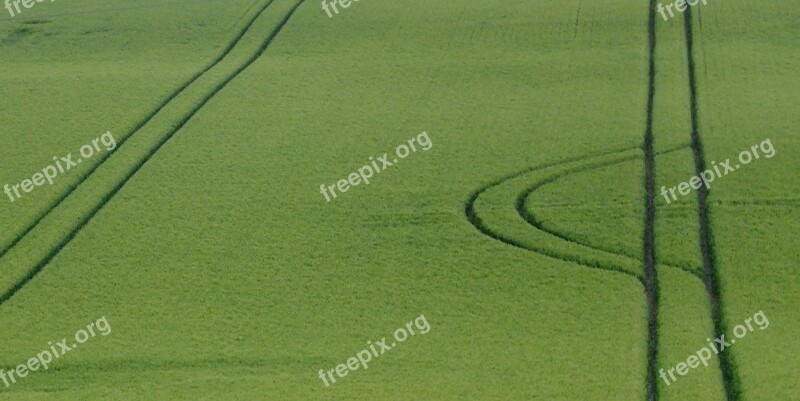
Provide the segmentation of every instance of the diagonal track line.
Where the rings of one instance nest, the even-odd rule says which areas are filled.
[[[267,9],[275,0],[268,0],[257,13],[228,44],[222,52],[204,68],[193,76],[158,105],[155,110],[143,118],[131,131],[119,140],[117,147],[114,152],[104,153],[102,157],[72,185],[63,193],[42,213],[38,216],[29,224],[8,244],[0,250],[0,259],[4,256],[32,231],[55,209],[65,200],[81,185],[102,165],[115,153],[137,132],[156,116],[159,112],[176,98],[202,76],[218,64],[229,54],[255,22]]]
[[[10,299],[32,279],[43,270],[45,266],[57,256],[60,252],[92,219],[162,147],[170,139],[189,121],[217,94],[229,83],[256,61],[266,50],[291,17],[306,0],[299,0],[283,18],[262,44],[258,50],[230,76],[220,83],[188,114],[153,147],[146,156],[130,169],[126,176],[112,189],[108,192],[89,214],[87,214],[71,232],[22,278],[10,289],[0,296],[0,306]]]

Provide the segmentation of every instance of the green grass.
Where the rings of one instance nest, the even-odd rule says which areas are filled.
[[[36,275],[0,306],[1,368],[10,369],[101,316],[107,316],[113,334],[94,339],[8,389],[0,385],[0,400],[352,399],[511,400],[641,400],[646,398],[647,303],[641,281],[644,202],[643,138],[647,114],[647,4],[630,0],[545,2],[455,1],[360,2],[330,20],[316,2],[305,2],[291,15],[297,0],[276,0],[261,14],[265,1],[197,2],[48,17],[77,10],[126,8],[123,2],[42,3],[24,13],[49,22],[34,25],[17,19],[0,23],[1,64],[8,73],[0,79],[0,149],[7,149],[0,184],[28,178],[55,156],[73,151],[105,131],[134,135],[0,260],[0,295],[34,270]],[[722,160],[771,137],[778,153],[719,180],[709,200],[726,320],[732,326],[763,309],[772,324],[731,347],[744,400],[787,400],[796,392],[793,364],[798,282],[793,274],[796,195],[792,191],[795,114],[789,112],[798,82],[787,59],[797,54],[795,14],[787,2],[758,6],[740,1],[707,5],[695,14],[700,127],[706,160]],[[713,332],[708,296],[700,278],[697,201],[695,193],[669,205],[657,194],[656,245],[660,296],[658,367],[670,368],[704,346]],[[693,175],[686,55],[682,20],[659,20],[654,125],[657,188],[676,185]],[[0,247],[8,243],[92,168],[82,167],[0,209]],[[422,313],[432,328],[326,388],[316,372],[330,369]],[[327,204],[318,187],[329,185],[426,130],[434,147],[412,155]],[[719,365],[716,361],[668,386],[659,384],[660,400],[725,400]],[[161,103],[221,55],[220,60],[161,108]],[[537,230],[526,217],[560,236]],[[248,30],[232,48],[228,46],[246,26]],[[36,110],[18,111],[24,104],[37,104]]]
[[[0,121],[4,128],[0,137],[0,148],[10,150],[4,154],[4,168],[0,170],[0,183],[17,184],[52,163],[52,157],[78,153],[79,148],[109,130],[119,140],[152,111],[160,98],[165,98],[209,62],[240,27],[253,1],[230,2],[207,1],[150,7],[159,3],[149,0],[126,10],[85,13],[90,10],[115,10],[127,4],[119,1],[84,1],[78,6],[66,2],[40,3],[12,19],[7,14],[0,21],[0,51],[4,52],[0,64],[3,71],[0,101]],[[92,167],[89,162],[57,178],[53,186],[39,187],[13,203],[7,201],[0,210],[0,221],[5,229],[0,232],[0,247],[4,248],[30,222],[47,210],[55,199]],[[91,163],[99,161],[96,155]]]

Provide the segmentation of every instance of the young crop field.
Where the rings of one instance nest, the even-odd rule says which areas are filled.
[[[285,400],[800,401],[800,196],[800,115],[795,111],[800,98],[800,7],[793,1],[695,0],[474,0],[137,0],[6,0],[0,18],[0,146],[0,401],[172,400]]]

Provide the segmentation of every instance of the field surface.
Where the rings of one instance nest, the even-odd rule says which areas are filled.
[[[361,0],[327,13],[316,0],[98,1],[47,1],[0,11],[0,187],[0,401],[157,400],[314,400],[799,401],[800,263],[800,161],[798,45],[800,8],[792,1],[708,0],[663,19],[658,1]],[[80,161],[40,186],[35,175],[68,155]],[[682,191],[680,184],[706,172],[716,173],[714,181]],[[73,349],[42,365],[42,354],[65,346]],[[92,323],[94,331],[85,344],[76,333]],[[730,346],[721,351],[711,345],[723,335]],[[390,350],[374,348],[384,339]]]

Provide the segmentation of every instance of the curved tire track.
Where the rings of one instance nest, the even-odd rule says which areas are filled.
[[[657,0],[650,0],[648,16],[648,87],[646,117],[646,124],[643,147],[644,155],[645,179],[644,185],[646,194],[645,201],[644,231],[643,240],[643,276],[639,276],[630,272],[623,272],[638,279],[644,287],[647,301],[647,324],[648,328],[647,341],[647,369],[645,387],[647,401],[657,401],[659,396],[657,372],[659,331],[658,326],[659,301],[660,297],[656,267],[655,234],[655,159],[653,131],[653,120],[655,93],[656,63],[656,6]],[[474,204],[478,198],[489,186],[481,189],[472,196],[467,206],[467,215],[471,222],[481,231],[492,237],[513,245],[539,253],[538,250],[523,247],[521,243],[494,235],[490,230],[475,213]],[[524,197],[522,202],[517,198],[517,212],[524,212]],[[593,168],[602,168],[605,164],[601,163]],[[602,269],[611,270],[606,266],[597,266]],[[560,259],[564,259],[553,255],[546,255]]]
[[[466,217],[481,233],[509,245],[564,262],[577,264],[585,267],[604,270],[617,273],[622,273],[637,280],[646,288],[646,279],[644,275],[639,275],[611,266],[600,263],[590,263],[541,247],[532,246],[509,235],[504,234],[493,228],[476,208],[476,204],[483,194],[492,189],[501,186],[505,183],[533,172],[561,166],[579,161],[585,161],[585,163],[555,173],[536,181],[524,190],[515,200],[516,211],[519,216],[534,228],[558,239],[601,252],[633,259],[640,263],[644,261],[623,254],[596,247],[571,238],[563,234],[540,228],[541,224],[533,224],[530,220],[535,218],[527,212],[525,205],[535,191],[545,186],[569,175],[598,169],[633,160],[642,159],[642,155],[625,156],[606,161],[592,161],[597,157],[617,154],[640,148],[627,148],[618,150],[554,162],[528,168],[518,172],[504,176],[481,187],[470,195],[465,210]],[[681,271],[703,281],[704,275],[696,269],[690,269],[685,267],[666,264],[658,264],[661,266]],[[684,144],[674,148],[654,153],[660,155],[687,149],[691,146]],[[658,393],[650,393],[651,389],[655,390],[657,382],[653,382],[652,387],[648,386],[648,400],[658,400]],[[652,374],[658,370],[653,360],[651,369],[648,361],[648,373],[652,369]],[[654,260],[653,270],[656,266]]]
[[[234,72],[221,82],[174,127],[154,146],[150,150],[147,155],[131,168],[122,180],[107,193],[88,215],[83,217],[79,223],[50,252],[10,289],[0,296],[0,307],[10,299],[32,279],[41,272],[44,268],[93,218],[155,154],[164,144],[168,141],[218,93],[228,84],[257,60],[266,50],[291,17],[306,0],[298,0],[288,13],[284,16],[276,27],[265,40],[257,51],[245,62],[237,68]]]
[[[605,253],[626,257],[637,261],[642,262],[641,258],[631,254],[588,243],[572,237],[557,230],[547,227],[539,221],[528,206],[528,202],[532,199],[532,195],[538,190],[547,185],[554,183],[560,179],[570,175],[595,170],[614,165],[638,159],[642,159],[642,155],[634,155],[621,160],[598,163],[585,166],[580,166],[567,170],[543,180],[538,181],[526,189],[517,199],[517,213],[529,224],[540,230],[565,241],[573,243]],[[671,268],[681,270],[702,279],[702,273],[700,269],[673,263],[660,263],[660,265]],[[656,152],[656,155],[662,155],[690,148],[690,144],[685,144],[660,152]]]
[[[659,331],[658,319],[660,296],[656,265],[655,221],[656,215],[655,196],[655,159],[653,127],[653,115],[655,98],[656,0],[650,0],[648,23],[649,49],[649,75],[646,128],[644,138],[645,192],[644,239],[643,243],[644,275],[640,276],[627,271],[622,272],[639,280],[645,288],[648,307],[648,328],[646,394],[648,401],[657,401],[659,397],[657,371]],[[700,248],[703,263],[702,273],[679,266],[677,268],[698,278],[704,285],[708,293],[715,336],[719,337],[727,331],[711,227],[707,187],[701,187],[698,191],[698,209]],[[695,171],[698,176],[706,169],[699,127],[697,92],[693,46],[692,7],[683,14],[687,56],[691,122],[691,148],[694,158]],[[484,192],[505,182],[521,176],[526,173],[558,164],[553,163],[506,176],[481,188],[470,196],[466,209],[467,218],[482,233],[505,243],[559,260],[612,271],[620,271],[606,266],[589,265],[552,252],[526,245],[520,241],[499,234],[492,230],[475,211],[475,203]],[[603,252],[609,251],[588,245],[556,231],[545,228],[527,209],[526,205],[530,195],[541,187],[570,174],[599,168],[638,158],[628,156],[624,160],[589,164],[570,169],[533,184],[517,198],[516,208],[519,216],[536,229],[566,242]],[[732,355],[728,352],[719,354],[720,368],[727,401],[737,401],[741,398],[740,382]]]
[[[465,208],[465,214],[470,223],[483,234],[509,245],[562,261],[581,265],[585,267],[600,269],[629,275],[642,282],[643,276],[611,266],[600,263],[592,263],[573,258],[548,250],[543,247],[534,247],[492,228],[476,209],[476,204],[483,194],[492,189],[501,186],[505,183],[533,172],[561,166],[581,161],[587,161],[586,164],[576,166],[551,175],[546,178],[537,180],[523,191],[515,200],[516,212],[525,222],[541,232],[567,242],[596,251],[615,256],[627,258],[638,263],[642,263],[642,259],[580,241],[554,230],[544,228],[526,208],[526,203],[534,192],[544,186],[570,175],[598,169],[633,160],[642,159],[642,155],[624,156],[609,161],[593,162],[587,160],[640,149],[636,147],[631,147],[548,163],[528,168],[502,177],[478,189],[470,195]],[[702,275],[699,270],[670,264],[659,264],[662,266],[682,271],[702,280]],[[687,149],[690,145],[685,144],[657,153],[660,155]]]
[[[509,245],[561,261],[578,264],[585,267],[598,269],[625,274],[642,282],[642,276],[620,268],[603,264],[584,261],[577,258],[571,258],[543,247],[534,247],[496,231],[486,224],[476,211],[475,204],[484,193],[509,181],[523,176],[526,174],[571,163],[584,161],[588,159],[616,154],[637,149],[639,149],[635,147],[615,150],[559,161],[544,164],[532,167],[504,176],[481,187],[470,195],[465,208],[465,214],[470,223],[483,234]]]

